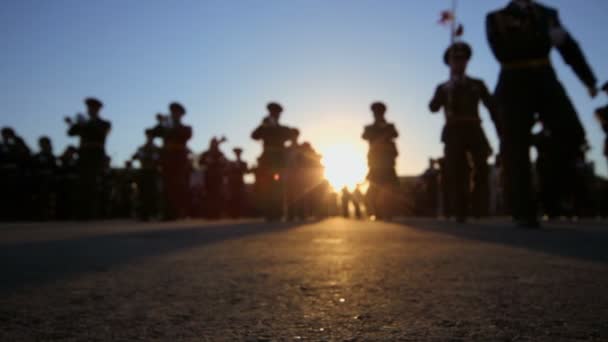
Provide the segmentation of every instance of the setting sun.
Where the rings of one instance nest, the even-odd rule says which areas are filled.
[[[352,190],[356,185],[365,181],[367,171],[365,149],[357,145],[344,143],[330,145],[320,151],[323,156],[322,162],[325,168],[325,176],[335,190],[339,190],[345,186]]]

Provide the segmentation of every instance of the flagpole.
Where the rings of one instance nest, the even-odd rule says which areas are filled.
[[[454,44],[456,39],[457,19],[456,13],[457,9],[457,0],[452,0],[452,15],[453,17],[451,23],[451,30],[450,45]]]

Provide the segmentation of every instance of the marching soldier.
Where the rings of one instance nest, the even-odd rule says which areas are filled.
[[[105,143],[107,137],[111,129],[111,125],[109,121],[104,120],[99,116],[103,103],[99,100],[95,98],[86,98],[85,102],[89,119],[87,120],[81,117],[75,122],[68,118],[64,119],[69,126],[68,133],[69,136],[78,136],[80,140],[78,155],[80,179],[80,192],[81,218],[90,219],[99,217],[101,204],[99,200],[101,197],[101,179],[103,175],[106,162]]]
[[[513,0],[505,8],[488,14],[486,21],[487,38],[494,55],[501,65],[501,70],[495,95],[502,112],[501,152],[504,158],[505,174],[505,187],[508,191],[507,199],[516,223],[523,227],[533,228],[538,227],[536,204],[533,196],[529,150],[531,143],[531,128],[534,123],[534,115],[538,114],[544,126],[551,131],[555,142],[554,148],[562,151],[562,165],[572,165],[576,159],[580,157],[580,149],[585,141],[585,133],[577,114],[563,87],[559,81],[549,59],[549,53],[553,47],[557,48],[567,64],[571,66],[593,98],[597,92],[596,79],[578,44],[562,26],[556,10],[530,0]],[[560,179],[566,182],[573,177],[573,168],[567,166],[562,170],[558,170]]]
[[[157,216],[159,204],[159,166],[161,151],[159,147],[154,142],[153,132],[149,129],[145,131],[146,143],[137,150],[131,159],[139,161],[140,166],[138,179],[139,201],[139,218],[144,221]]]
[[[49,137],[44,136],[39,139],[39,145],[40,151],[32,157],[32,161],[35,189],[34,199],[38,219],[47,220],[54,217],[54,203],[56,199],[56,182],[58,174],[58,170],[57,159],[53,153],[52,143]]]
[[[151,131],[152,136],[162,138],[163,142],[161,153],[161,161],[162,175],[167,205],[167,219],[172,220],[186,217],[188,211],[189,201],[189,184],[191,169],[190,161],[188,157],[189,151],[186,145],[192,136],[192,127],[182,124],[182,118],[186,114],[186,110],[181,104],[174,102],[169,105],[170,117],[157,116],[159,123]]]
[[[285,143],[290,140],[297,134],[297,130],[281,125],[279,121],[283,109],[281,105],[277,103],[269,103],[267,106],[269,113],[263,120],[262,124],[255,129],[251,135],[252,139],[262,141],[263,145],[263,150],[262,154],[258,159],[258,166],[256,170],[256,187],[262,203],[262,209],[267,220],[275,220],[280,219],[282,215],[283,199],[283,189],[282,178],[284,174],[286,163],[286,154]]]
[[[246,196],[244,179],[244,175],[248,172],[248,167],[246,162],[241,159],[243,150],[240,148],[234,148],[233,150],[236,159],[228,164],[227,176],[228,198],[228,213],[233,218],[241,218],[245,212]]]
[[[444,144],[446,169],[444,173],[446,184],[448,188],[450,207],[454,208],[458,222],[464,222],[468,214],[469,202],[470,177],[469,172],[473,170],[473,189],[472,194],[474,214],[480,216],[487,214],[487,204],[489,199],[488,158],[493,151],[481,126],[478,107],[481,101],[487,108],[498,129],[499,126],[495,106],[491,96],[483,81],[469,77],[466,73],[467,64],[471,57],[472,51],[471,47],[463,42],[458,42],[449,47],[444,54],[444,61],[450,68],[450,80],[439,85],[429,105],[431,112],[436,113],[443,107],[446,121],[442,134],[442,140]],[[468,165],[471,158],[472,167]]]
[[[391,219],[394,199],[394,192],[398,185],[398,181],[395,169],[396,161],[398,154],[397,148],[394,140],[398,137],[398,133],[394,125],[386,121],[385,117],[386,109],[386,105],[380,102],[375,102],[370,106],[374,116],[374,123],[365,127],[362,138],[369,142],[368,161],[369,171],[367,177],[370,184],[367,194],[371,208],[369,208],[374,215],[380,219]]]
[[[210,219],[217,219],[221,217],[223,209],[223,204],[224,198],[223,194],[224,190],[224,172],[227,166],[227,160],[220,148],[221,143],[225,142],[226,138],[217,139],[215,137],[211,139],[209,149],[200,155],[199,164],[204,169],[205,188],[205,207],[206,217]]]

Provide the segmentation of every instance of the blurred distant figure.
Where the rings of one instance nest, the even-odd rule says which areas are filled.
[[[536,204],[533,194],[529,150],[531,143],[531,128],[534,123],[534,114],[538,114],[541,122],[552,133],[554,144],[552,148],[561,151],[561,165],[566,167],[555,170],[560,180],[566,182],[574,177],[575,170],[568,166],[575,164],[574,160],[579,159],[580,149],[585,141],[585,133],[577,114],[562,85],[558,80],[549,58],[550,50],[555,47],[585,85],[593,98],[597,94],[596,79],[578,44],[562,26],[557,11],[531,0],[513,0],[503,9],[488,14],[486,21],[487,38],[494,55],[501,65],[501,70],[495,94],[502,113],[501,151],[504,163],[506,196],[515,222],[522,227],[535,228],[539,226],[537,216]]]
[[[57,217],[62,220],[68,220],[77,218],[79,187],[78,156],[78,149],[70,144],[59,158],[59,165],[57,184],[57,204],[56,208],[57,212]]]
[[[28,175],[30,171],[30,159],[31,153],[29,148],[21,137],[17,135],[13,129],[9,127],[4,127],[1,131],[2,141],[0,144],[0,185],[2,190],[0,194],[0,220],[21,220],[31,217],[31,205],[30,200],[31,191],[28,179]]]
[[[231,218],[240,218],[246,213],[246,192],[244,178],[245,175],[248,171],[248,167],[246,162],[242,160],[242,154],[243,150],[240,148],[234,148],[233,151],[235,155],[235,160],[228,163],[227,171],[228,205],[228,213]]]
[[[483,81],[469,77],[466,73],[467,66],[472,54],[471,46],[463,42],[457,42],[448,48],[444,55],[444,62],[450,67],[450,79],[446,82],[439,85],[429,105],[431,112],[436,113],[443,107],[446,121],[442,134],[442,141],[444,145],[446,169],[443,175],[448,189],[450,205],[454,210],[458,221],[464,222],[468,215],[469,203],[473,202],[473,212],[476,217],[487,215],[488,210],[487,206],[489,199],[488,158],[493,152],[482,128],[479,113],[479,107],[480,101],[486,106],[497,128],[500,126],[494,102]]]
[[[141,220],[146,221],[153,217],[157,217],[159,213],[160,195],[160,178],[159,180],[161,149],[154,143],[154,136],[152,130],[145,130],[146,141],[145,144],[138,148],[137,152],[133,155],[132,159],[139,161],[140,166],[138,178],[138,190],[139,206],[138,215]]]
[[[128,218],[132,218],[134,213],[134,189],[136,185],[136,173],[133,167],[132,161],[130,160],[124,162],[124,168],[121,170],[115,170],[111,176],[110,182],[114,188],[113,194],[110,198],[112,208],[111,213],[111,217]]]
[[[385,118],[386,108],[385,104],[379,102],[375,102],[370,106],[374,116],[374,123],[365,127],[362,138],[369,143],[368,162],[369,171],[367,177],[370,183],[367,193],[371,213],[379,219],[391,219],[395,200],[394,196],[398,183],[395,167],[398,154],[397,148],[394,140],[398,137],[398,133],[395,127],[392,123],[387,122]]]
[[[32,159],[34,199],[34,206],[37,218],[41,220],[48,220],[55,218],[55,210],[58,170],[58,166],[57,159],[53,153],[52,143],[49,137],[43,135],[38,142],[40,151],[34,155]]]
[[[361,205],[362,205],[364,199],[364,195],[361,191],[361,185],[357,184],[354,191],[352,193],[352,202],[354,206],[355,212],[355,216],[357,219],[361,219],[362,217]]]
[[[160,161],[164,188],[166,199],[167,210],[165,219],[172,220],[180,219],[186,217],[188,211],[190,199],[189,184],[192,166],[188,157],[189,151],[186,145],[192,136],[192,127],[182,124],[182,118],[186,113],[186,109],[180,103],[174,102],[169,105],[170,116],[166,117],[161,115],[157,115],[158,124],[150,130],[153,137],[160,137],[163,141]]]
[[[351,196],[352,196],[348,188],[349,187],[344,186],[341,191],[340,197],[341,197],[342,212],[342,216],[345,218],[349,218],[350,216],[350,208]]]
[[[64,120],[69,125],[68,136],[78,136],[80,140],[78,155],[80,188],[80,218],[87,219],[99,218],[100,214],[101,180],[104,171],[106,154],[105,151],[105,145],[106,139],[111,129],[111,122],[101,119],[99,113],[104,104],[96,98],[88,98],[84,101],[87,108],[88,120],[79,115],[75,121],[68,117]]]
[[[281,218],[284,204],[283,199],[283,180],[286,164],[286,154],[285,143],[290,140],[297,134],[297,130],[281,125],[279,121],[283,109],[281,105],[277,103],[268,103],[267,108],[269,113],[263,120],[261,124],[251,134],[252,139],[262,141],[263,145],[263,150],[262,154],[258,159],[258,166],[256,170],[256,191],[259,197],[262,210],[267,220],[277,220]]]
[[[201,154],[199,160],[199,164],[204,171],[205,196],[204,209],[206,218],[213,219],[219,219],[223,213],[224,203],[224,175],[228,162],[220,148],[221,144],[226,141],[225,136],[219,139],[214,137],[210,142],[209,149]]]
[[[426,215],[433,217],[437,216],[438,209],[439,189],[439,172],[436,161],[432,157],[429,161],[429,167],[425,171],[422,176],[422,180],[424,184],[425,200],[426,204],[424,210]]]

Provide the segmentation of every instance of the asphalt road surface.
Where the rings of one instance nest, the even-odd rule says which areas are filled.
[[[608,224],[596,222],[555,223],[539,231],[520,230],[501,220],[472,223],[467,225],[431,220],[407,220],[390,223],[362,222],[337,218],[317,222],[268,224],[258,221],[153,223],[145,224],[123,221],[91,223],[0,224],[0,341],[431,341],[608,341]]]

